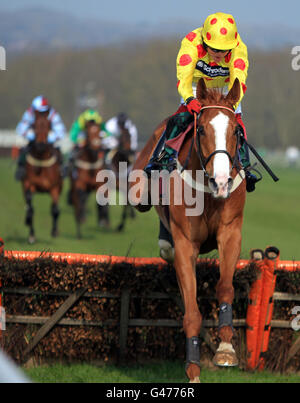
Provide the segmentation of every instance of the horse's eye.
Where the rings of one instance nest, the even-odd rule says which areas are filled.
[[[204,127],[203,126],[199,126],[198,129],[198,134],[201,135],[205,135]]]

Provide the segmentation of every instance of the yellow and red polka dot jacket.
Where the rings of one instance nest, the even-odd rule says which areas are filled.
[[[190,97],[194,96],[192,85],[198,82],[199,79],[203,77],[208,88],[222,88],[226,87],[231,88],[236,78],[238,78],[241,84],[241,92],[240,99],[235,107],[240,103],[247,89],[246,84],[247,74],[249,65],[247,48],[238,34],[238,46],[234,49],[218,64],[214,62],[203,46],[202,31],[203,28],[197,28],[191,32],[182,40],[180,49],[177,58],[177,87],[179,93],[185,101]]]

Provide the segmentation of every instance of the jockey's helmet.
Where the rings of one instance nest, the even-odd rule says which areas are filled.
[[[84,126],[87,122],[95,121],[94,122],[99,125],[101,124],[103,120],[99,113],[96,111],[92,109],[87,109],[89,110],[84,111],[81,117],[84,122]]]
[[[202,33],[203,40],[206,45],[214,49],[223,50],[230,50],[235,48],[238,44],[238,33],[236,24],[235,20],[232,15],[220,12],[209,15],[205,21],[203,28]]]
[[[47,98],[41,95],[36,97],[35,97],[32,102],[32,107],[34,111],[40,112],[44,112],[49,111],[50,107],[49,103]]]
[[[122,112],[117,115],[117,121],[119,126],[123,127],[128,119],[128,115],[126,113]]]

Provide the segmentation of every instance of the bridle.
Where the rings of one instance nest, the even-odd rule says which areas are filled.
[[[239,124],[236,128],[234,135],[237,137],[235,154],[233,158],[227,150],[216,150],[209,155],[206,159],[203,154],[201,145],[200,138],[201,133],[200,133],[202,126],[198,126],[198,121],[202,114],[203,110],[210,109],[224,109],[234,114],[235,114],[235,111],[229,107],[217,105],[211,105],[209,106],[204,106],[202,107],[199,115],[194,114],[194,141],[196,146],[196,150],[200,163],[202,171],[203,169],[204,174],[207,178],[211,178],[207,171],[206,167],[210,160],[217,154],[225,154],[229,159],[231,163],[231,167],[230,174],[235,167],[238,171],[240,170],[238,162],[239,162],[239,154],[238,152],[242,133]]]

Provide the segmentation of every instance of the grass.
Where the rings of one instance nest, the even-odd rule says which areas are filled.
[[[26,374],[32,381],[40,383],[142,383],[186,383],[187,379],[184,373],[184,368],[182,362],[160,362],[150,364],[119,367],[111,365],[95,366],[89,364],[63,365],[59,364],[47,367],[43,366],[26,370]],[[210,369],[203,368],[201,372],[201,382],[204,383],[300,383],[300,375],[294,374],[288,375],[276,374],[264,371],[251,373],[240,370],[238,368]]]
[[[10,160],[0,159],[1,176],[0,183],[3,190],[0,202],[1,219],[0,224],[0,237],[4,238],[6,250],[28,250],[82,253],[115,255],[124,256],[157,256],[157,245],[156,234],[158,230],[158,222],[154,211],[144,215],[138,215],[136,220],[128,220],[124,233],[119,233],[114,230],[121,220],[121,208],[117,206],[112,206],[110,212],[113,230],[102,230],[98,228],[96,221],[96,201],[95,194],[91,194],[88,203],[88,210],[87,219],[82,228],[83,240],[77,240],[76,235],[75,222],[73,208],[66,204],[66,196],[69,185],[68,180],[65,181],[60,203],[61,214],[59,221],[59,237],[55,239],[50,236],[51,225],[50,206],[50,197],[46,194],[38,194],[34,196],[33,203],[35,211],[34,219],[37,242],[33,245],[29,245],[27,241],[28,229],[24,224],[25,212],[25,205],[20,182],[15,181],[13,177],[15,166]]]
[[[95,196],[91,194],[88,205],[88,215],[87,220],[83,227],[83,240],[77,240],[76,235],[73,209],[66,202],[66,195],[69,185],[66,179],[60,204],[61,212],[59,224],[60,236],[54,240],[50,235],[51,220],[50,215],[50,199],[48,195],[35,195],[33,201],[35,209],[35,224],[37,241],[33,246],[27,243],[28,228],[24,226],[25,206],[20,183],[14,180],[15,163],[8,159],[0,159],[0,168],[1,172],[0,185],[2,190],[0,204],[0,236],[4,239],[6,250],[28,250],[82,253],[148,257],[158,256],[157,238],[158,232],[158,219],[154,210],[144,214],[138,213],[135,220],[128,219],[124,232],[120,233],[113,230],[104,231],[97,227],[96,222]],[[292,260],[300,260],[299,235],[300,209],[299,210],[300,191],[299,170],[272,167],[281,180],[275,184],[269,176],[265,173],[263,181],[257,185],[257,190],[247,196],[244,220],[241,258],[248,258],[250,249],[255,248],[263,249],[270,245],[276,246],[281,250],[281,259]],[[121,217],[121,207],[112,205],[110,212],[112,227],[116,229]]]

